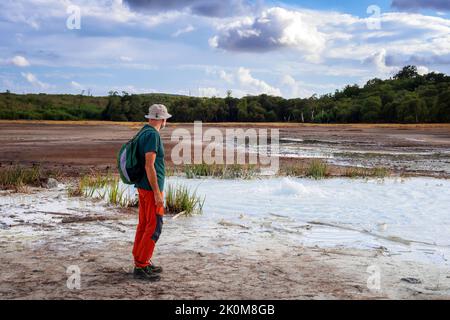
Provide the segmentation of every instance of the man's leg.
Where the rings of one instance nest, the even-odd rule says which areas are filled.
[[[156,225],[155,218],[153,218],[154,204],[154,197],[152,192],[146,191],[138,188],[139,194],[139,222],[136,233],[133,254],[135,263],[134,274],[134,278],[150,281],[156,281],[160,280],[160,276],[155,273],[148,270],[150,262],[149,254],[153,254],[154,245],[147,235],[149,230],[156,229]]]
[[[141,226],[141,232],[139,241],[135,243],[136,250],[133,250],[135,261],[135,266],[139,268],[144,268],[150,265],[150,261],[157,241],[161,232],[162,224],[162,216],[157,215],[157,208],[155,204],[153,192],[144,190],[139,190],[140,194],[140,201],[141,199],[141,194],[144,201],[143,210],[145,217],[145,225]]]
[[[138,222],[134,243],[133,250],[132,252],[135,259],[135,262],[139,249],[140,251],[140,246],[143,234],[144,234],[147,221],[146,214],[146,210],[145,206],[146,206],[145,196],[143,192],[141,192],[141,189],[138,189],[139,199],[139,211]]]

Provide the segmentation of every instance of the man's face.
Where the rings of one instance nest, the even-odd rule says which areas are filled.
[[[166,126],[167,121],[165,118],[163,121],[162,119],[161,129],[165,128]]]

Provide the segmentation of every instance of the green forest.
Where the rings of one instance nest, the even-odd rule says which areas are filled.
[[[166,94],[129,94],[125,92],[110,92],[109,96],[99,97],[80,95],[46,94],[15,94],[8,92],[0,93],[0,119],[65,120],[143,121],[149,106],[154,103],[164,103],[173,115],[172,122],[191,122],[195,120],[201,120],[205,122],[276,122],[353,123],[450,123],[450,76],[433,72],[423,75],[419,75],[415,66],[406,66],[391,78],[384,80],[376,78],[369,80],[364,86],[350,85],[333,93],[320,96],[314,95],[308,98],[285,99],[281,97],[264,95],[235,98],[230,90],[225,98],[205,98]]]

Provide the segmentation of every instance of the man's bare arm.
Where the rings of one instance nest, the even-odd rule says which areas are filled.
[[[149,152],[145,154],[145,171],[146,171],[149,182],[150,185],[154,193],[155,197],[156,206],[160,207],[164,205],[160,190],[159,189],[157,178],[156,170],[154,166],[155,161],[156,157],[156,153],[154,152]]]

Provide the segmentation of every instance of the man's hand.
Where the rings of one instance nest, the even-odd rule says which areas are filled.
[[[154,192],[155,203],[157,207],[162,207],[164,206],[164,202],[161,192]]]

